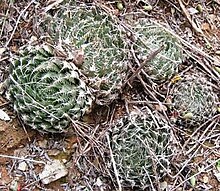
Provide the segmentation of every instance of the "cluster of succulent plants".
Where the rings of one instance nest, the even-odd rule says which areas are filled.
[[[212,86],[208,83],[207,79],[200,74],[201,75],[185,75],[182,80],[181,80],[176,84],[175,85],[172,94],[173,98],[173,102],[174,108],[179,114],[182,119],[185,119],[193,125],[196,125],[204,123],[209,118],[216,112],[217,106],[217,95],[213,90]]]
[[[128,76],[128,64],[131,55],[135,56],[142,63],[154,51],[163,46],[162,50],[148,63],[144,67],[145,77],[149,77],[154,82],[161,84],[178,72],[178,67],[183,59],[183,53],[178,40],[171,34],[161,27],[141,19],[131,27],[130,31],[134,38],[128,38],[126,31],[116,20],[99,7],[93,5],[79,4],[70,0],[71,4],[60,6],[60,9],[55,9],[46,14],[38,28],[40,34],[49,46],[44,45],[26,46],[12,62],[9,80],[9,87],[8,92],[18,114],[26,124],[38,130],[56,133],[65,132],[69,125],[70,118],[80,120],[91,108],[94,100],[100,105],[108,104],[117,99]],[[145,189],[157,178],[161,178],[169,167],[169,157],[171,153],[169,148],[170,134],[170,128],[164,119],[155,112],[150,112],[147,107],[134,110],[127,115],[123,115],[114,125],[111,130],[111,146],[113,158],[122,187],[129,187]],[[174,110],[180,112],[180,118],[190,119],[193,124],[200,124],[209,118],[216,110],[217,97],[205,78],[201,77],[188,75],[182,80],[175,84],[172,93]]]
[[[163,173],[170,166],[168,161],[170,152],[168,146],[170,138],[170,128],[163,119],[156,115],[151,116],[146,108],[142,108],[142,111],[133,111],[127,116],[122,117],[114,126],[112,130],[112,151],[114,160],[116,164],[116,168],[118,172],[120,181],[123,187],[135,187],[143,189],[148,187],[155,179],[155,176],[161,177]]]
[[[80,73],[75,65],[60,58],[54,55],[52,49],[46,45],[39,46],[29,46],[20,51],[20,54],[13,61],[11,67],[11,72],[9,78],[9,88],[8,92],[10,97],[13,101],[15,110],[25,123],[31,126],[31,127],[40,131],[55,132],[63,132],[68,126],[70,117],[74,119],[80,119],[82,115],[90,110],[93,98],[90,92],[82,78]]]
[[[91,108],[94,97],[97,104],[108,104],[117,99],[128,72],[128,60],[130,54],[128,44],[129,41],[124,28],[118,25],[117,21],[98,7],[72,3],[67,6],[63,5],[59,10],[55,10],[45,16],[38,28],[39,33],[50,46],[31,46],[25,47],[13,61],[11,71],[9,78],[9,94],[14,104],[14,108],[23,121],[28,125],[40,131],[55,132],[63,132],[67,129],[71,119],[79,119]],[[168,166],[168,158],[169,154],[168,143],[170,138],[169,127],[164,120],[156,115],[152,116],[147,109],[142,108],[142,111],[135,111],[126,116],[124,116],[117,122],[112,130],[112,137],[111,141],[113,155],[122,185],[126,187],[133,187],[146,188],[156,175],[160,177]],[[140,22],[134,29],[137,39],[133,42],[135,53],[141,61],[144,57],[149,55],[153,50],[158,49],[162,44],[166,47],[147,65],[145,69],[150,77],[154,80],[164,80],[171,76],[176,70],[178,65],[181,60],[182,53],[178,46],[176,39],[162,29],[155,26]]]
[[[42,24],[43,31],[46,31],[50,41],[55,42],[66,49],[71,46],[76,52],[81,50],[81,63],[76,63],[80,69],[88,78],[88,85],[92,88],[97,100],[97,103],[102,104],[108,104],[117,97],[122,85],[123,80],[127,73],[127,63],[126,59],[127,55],[127,48],[124,31],[112,17],[96,6],[88,6],[84,4],[78,4],[66,7],[65,6],[54,15],[47,15],[44,22]]]
[[[163,46],[163,48],[156,57],[152,59],[149,63],[146,64],[144,71],[148,74],[148,78],[150,78],[155,82],[159,83],[163,82],[169,78],[177,72],[179,64],[183,61],[183,55],[181,47],[179,41],[172,34],[168,32],[163,28],[161,27],[146,21],[145,19],[140,19],[135,25],[134,23],[133,29],[135,33],[134,49],[137,56],[143,62],[151,52],[156,50]]]

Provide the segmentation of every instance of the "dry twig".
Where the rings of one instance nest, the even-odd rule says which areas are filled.
[[[204,36],[203,31],[202,32],[201,28],[199,28],[191,18],[191,17],[188,11],[185,7],[183,3],[182,4],[182,0],[178,0],[180,6],[184,13],[184,14],[191,25],[196,32],[201,35]]]
[[[0,154],[0,157],[12,159],[21,160],[25,161],[32,162],[40,164],[45,164],[45,162],[41,161],[34,160],[30,159],[27,159],[19,157],[7,155],[4,155]]]
[[[122,88],[123,89],[127,83],[131,84],[133,81],[135,77],[137,77],[140,72],[143,68],[147,64],[155,58],[164,48],[164,46],[161,46],[161,47],[151,53],[146,59],[137,69],[135,72],[133,72],[132,76],[127,80],[126,81],[123,85]]]
[[[19,24],[20,20],[23,15],[27,10],[35,1],[36,0],[32,0],[24,9],[20,14],[21,15],[19,15],[14,28],[9,39],[8,40],[5,44],[4,47],[6,47],[6,49],[12,39],[14,35],[15,31],[16,31]]]

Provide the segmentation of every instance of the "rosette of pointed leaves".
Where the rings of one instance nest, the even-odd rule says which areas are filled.
[[[83,114],[89,110],[92,102],[92,97],[86,85],[82,79],[78,70],[75,65],[71,63],[54,56],[48,46],[44,45],[40,47],[28,47],[24,50],[20,52],[20,54],[12,63],[11,72],[9,78],[9,94],[14,104],[14,108],[25,123],[37,130],[51,132],[63,132],[68,126],[70,117],[74,119],[79,119]]]
[[[68,48],[72,47],[74,49],[72,52],[80,50],[83,58],[83,63],[76,63],[84,74],[89,78],[89,85],[94,91],[97,99],[97,103],[104,104],[109,103],[117,97],[127,70],[127,65],[125,60],[126,54],[125,32],[119,27],[112,17],[99,8],[94,6],[87,6],[83,4],[81,4],[74,6],[62,6],[60,10],[55,15],[51,16],[48,15],[42,25],[48,27],[44,29],[48,34],[52,42],[57,41],[66,51],[71,52]]]
[[[178,66],[182,61],[183,57],[182,50],[180,44],[176,38],[172,34],[168,32],[163,28],[156,25],[148,22],[144,20],[140,20],[137,24],[134,25],[134,30],[136,39],[134,43],[134,50],[136,55],[140,60],[144,62],[144,61],[151,52],[157,50],[163,45],[164,47],[160,53],[147,64],[144,70],[149,77],[155,82],[159,83],[163,82],[169,78],[177,72]]]
[[[206,78],[201,75],[203,74],[199,75],[187,75],[180,81],[174,86],[173,93],[172,92],[174,108],[179,114],[182,119],[185,119],[193,125],[201,124],[211,117],[216,112],[217,106],[217,96],[216,92],[215,94],[211,85]]]
[[[120,119],[114,126],[112,132],[112,151],[114,160],[115,160],[117,172],[118,172],[121,184],[125,187],[138,187],[144,189],[148,187],[151,181],[155,181],[154,177],[156,176],[159,178],[162,176],[163,172],[168,166],[168,152],[169,154],[168,143],[170,138],[169,127],[161,118],[157,118],[156,114],[153,119],[151,115],[147,114],[147,110],[143,110],[142,112],[138,111],[131,112],[131,114]]]

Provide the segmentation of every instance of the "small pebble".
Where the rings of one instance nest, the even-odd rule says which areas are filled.
[[[209,177],[205,175],[204,177],[203,175],[203,180],[201,180],[205,183],[208,183],[209,181]]]
[[[219,183],[220,181],[220,173],[218,172],[214,172],[214,175],[218,181]]]
[[[192,119],[193,118],[193,114],[190,112],[186,113],[183,117],[185,119]]]
[[[31,36],[30,40],[30,44],[31,43],[35,42],[39,39],[35,36]]]
[[[0,110],[0,120],[9,121],[10,119],[9,115],[4,111],[1,109]]]
[[[167,182],[165,181],[160,183],[160,187],[162,191],[163,191],[164,189],[165,191],[168,186]]]
[[[44,169],[39,175],[40,178],[42,183],[45,184],[49,184],[49,183],[57,180],[67,175],[68,174],[68,170],[66,168],[63,163],[62,163],[58,160],[54,160],[54,161],[45,165]]]
[[[6,48],[0,47],[0,58],[1,56],[6,50]]]
[[[25,171],[26,171],[28,166],[27,167],[27,163],[23,161],[24,162],[20,162],[18,166],[18,170]]]
[[[216,53],[216,55],[220,55],[220,50],[218,50],[214,53]]]

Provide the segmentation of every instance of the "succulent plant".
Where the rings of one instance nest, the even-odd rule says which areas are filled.
[[[153,59],[147,64],[144,70],[153,81],[159,83],[163,82],[172,76],[178,70],[178,65],[182,62],[183,56],[182,50],[180,44],[176,38],[171,34],[161,27],[154,24],[148,22],[142,19],[143,20],[139,20],[137,24],[134,24],[134,30],[136,38],[134,42],[134,49],[137,56],[143,62],[151,52],[157,50],[163,45],[165,46],[160,53]]]
[[[217,108],[217,94],[214,93],[213,89],[210,84],[206,78],[201,75],[203,74],[197,75],[194,74],[192,75],[189,74],[184,76],[184,78],[175,85],[172,93],[173,99],[174,108],[179,114],[182,119],[185,119],[193,125],[201,124],[206,121],[209,118],[216,112]]]
[[[151,181],[155,180],[154,176],[160,177],[168,166],[168,160],[169,154],[168,143],[170,139],[170,133],[169,127],[164,120],[155,114],[153,119],[146,108],[141,111],[135,111],[131,112],[129,116],[125,116],[120,119],[114,126],[112,132],[112,151],[116,166],[122,186],[127,187],[138,187],[143,189],[148,187]]]
[[[44,45],[37,47],[30,46],[20,51],[20,55],[13,60],[11,70],[9,77],[9,95],[14,104],[14,108],[25,123],[35,129],[42,131],[53,132],[57,133],[65,131],[69,123],[69,117],[76,119],[80,119],[82,115],[90,109],[92,102],[92,97],[88,88],[82,79],[77,67],[72,63],[61,59],[53,55],[52,51],[47,45]]]
[[[83,63],[80,63],[79,69],[89,78],[89,85],[93,90],[97,99],[97,103],[102,104],[108,104],[117,97],[123,81],[126,75],[127,69],[127,65],[125,60],[126,56],[126,51],[125,35],[122,29],[117,24],[112,17],[99,8],[94,6],[88,6],[84,4],[79,4],[66,7],[64,6],[54,15],[47,15],[47,16],[42,24],[42,28],[46,31],[50,39],[50,42],[58,44],[63,47],[72,47],[73,50],[77,51],[81,51],[83,59]]]

